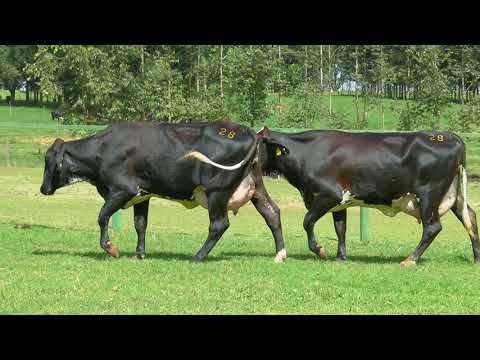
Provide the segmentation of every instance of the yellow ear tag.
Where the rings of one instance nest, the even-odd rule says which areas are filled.
[[[277,147],[276,152],[276,156],[281,156],[282,155],[282,151],[281,151],[280,147]]]

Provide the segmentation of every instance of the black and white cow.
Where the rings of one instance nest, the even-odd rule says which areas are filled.
[[[325,258],[325,249],[317,244],[314,233],[314,226],[317,220],[327,213],[332,212],[338,242],[337,260],[346,259],[345,239],[347,207],[360,206],[376,208],[386,215],[393,216],[402,211],[416,218],[423,226],[423,235],[415,251],[400,264],[404,267],[414,265],[441,230],[440,217],[451,210],[462,223],[470,236],[475,263],[480,263],[480,246],[476,215],[467,202],[467,184],[465,144],[457,135],[449,132],[371,133],[354,133],[326,130],[309,131],[292,134],[271,131],[265,127],[257,134],[262,138],[266,148],[267,158],[264,165],[264,171],[278,170],[294,186],[300,191],[308,211],[304,219],[304,228],[307,232],[309,249],[320,256]]]
[[[61,121],[62,119],[63,121],[64,114],[65,113],[57,110],[51,112],[51,117],[53,121],[57,120],[57,119]]]
[[[250,200],[263,217],[273,233],[277,250],[276,261],[281,262],[286,258],[280,220],[279,209],[269,196],[264,186],[258,158],[258,138],[255,132],[246,127],[230,122],[207,123],[176,124],[162,123],[122,123],[111,125],[107,129],[87,138],[65,142],[58,138],[46,153],[43,183],[40,191],[46,195],[52,195],[57,189],[78,181],[86,181],[94,185],[105,201],[98,218],[100,229],[100,245],[109,254],[115,257],[119,256],[118,248],[109,241],[108,230],[109,218],[120,208],[134,207],[134,222],[138,237],[136,256],[142,260],[145,255],[145,235],[150,197],[154,196],[178,201],[189,209],[200,205],[208,209],[210,221],[208,239],[192,260],[199,261],[205,259],[213,247],[229,226],[228,210],[236,211]]]

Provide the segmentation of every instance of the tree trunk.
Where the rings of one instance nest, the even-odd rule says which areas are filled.
[[[30,100],[30,87],[27,81],[26,86],[26,91],[25,96],[26,98],[25,97],[27,104]]]
[[[323,45],[320,45],[320,87],[323,94]]]
[[[169,78],[168,83],[168,95],[169,109],[168,118],[168,122],[171,122],[172,117],[171,110],[172,109],[171,102],[171,81]]]
[[[223,45],[221,45],[220,48],[220,95],[222,99],[224,97],[223,86]]]
[[[200,90],[200,77],[199,73],[200,69],[200,44],[197,49],[197,62],[196,79],[196,86],[197,94]]]
[[[331,117],[332,113],[332,91],[333,93],[332,85],[332,81],[331,60],[331,45],[328,45],[328,49],[329,65],[329,114]]]
[[[463,106],[464,103],[464,91],[465,87],[464,68],[464,59],[463,46],[460,46],[461,50],[461,86],[460,101]]]
[[[142,76],[144,76],[144,45],[140,45],[141,53],[141,68]]]
[[[358,102],[358,56],[357,47],[355,47],[355,102],[356,112],[357,124],[358,124],[360,119],[359,115]]]
[[[10,88],[9,90],[11,98],[11,102],[13,103],[15,102],[16,88]]]
[[[304,80],[306,84],[308,77],[308,47],[309,46],[305,45],[305,59],[304,63],[305,69],[305,80]]]

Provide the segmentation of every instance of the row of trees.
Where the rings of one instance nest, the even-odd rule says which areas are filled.
[[[231,118],[254,126],[256,122],[262,122],[270,111],[282,112],[282,99],[288,97],[293,100],[288,111],[278,118],[282,125],[309,126],[320,116],[328,118],[332,127],[344,127],[341,114],[335,113],[332,106],[332,96],[340,92],[354,95],[356,120],[352,127],[367,128],[370,114],[374,108],[385,114],[385,99],[400,99],[395,110],[399,115],[399,129],[439,128],[439,121],[452,101],[464,105],[450,122],[451,126],[467,130],[478,120],[480,73],[480,46],[474,45],[437,46],[427,45],[175,45],[104,45],[93,46],[71,45],[0,46],[0,82],[15,98],[15,92],[21,85],[26,86],[26,100],[37,101],[42,95],[53,99],[73,113],[82,115],[82,120],[157,120],[176,121],[192,118]],[[274,103],[267,102],[267,94],[274,94]]]

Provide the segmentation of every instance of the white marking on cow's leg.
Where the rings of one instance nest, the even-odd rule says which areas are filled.
[[[275,263],[282,263],[286,260],[287,256],[286,250],[284,249],[283,249],[279,251],[274,259]]]

